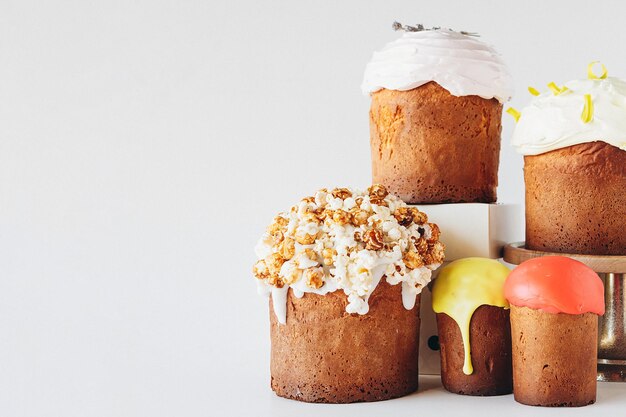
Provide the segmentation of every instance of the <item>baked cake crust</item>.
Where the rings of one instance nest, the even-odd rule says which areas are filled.
[[[388,285],[384,277],[369,299],[370,311],[364,315],[346,313],[347,298],[343,291],[336,291],[322,296],[306,292],[302,298],[295,297],[292,290],[288,292],[286,324],[279,324],[270,302],[271,340],[271,387],[279,396],[307,402],[342,403],[385,400],[402,396],[417,390],[418,384],[419,314],[420,298],[419,294],[413,310],[405,310],[401,297],[401,285]]]
[[[600,141],[596,141],[567,147],[534,156],[525,156],[524,174],[526,187],[526,245],[529,249],[553,252],[605,255],[626,255],[626,151]]]
[[[475,310],[470,321],[470,335],[471,357],[473,368],[473,374],[467,375],[463,372],[464,360],[463,340],[459,326],[454,319],[443,312],[436,315],[440,346],[442,382],[447,391],[459,394],[479,396],[488,396],[509,394],[513,391],[511,348],[511,334],[508,309],[487,305],[482,305]]]
[[[574,315],[563,313],[549,313],[539,310],[511,305],[511,332],[512,340],[514,395],[515,400],[523,404],[538,406],[582,406],[594,403],[596,399],[597,347],[598,315],[591,313]]]
[[[370,129],[373,181],[384,185],[392,192],[408,203],[422,203],[495,202],[499,159],[502,105],[495,99],[483,99],[477,96],[455,97],[433,81],[409,91],[399,91],[383,89],[373,94],[370,113]]]

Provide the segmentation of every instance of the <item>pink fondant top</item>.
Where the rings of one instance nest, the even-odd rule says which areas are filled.
[[[525,261],[513,270],[506,279],[504,286],[505,298],[513,305],[542,310],[551,313],[557,313],[580,314],[590,312],[602,315],[605,311],[603,282],[594,271],[583,263],[564,256],[546,256]]]

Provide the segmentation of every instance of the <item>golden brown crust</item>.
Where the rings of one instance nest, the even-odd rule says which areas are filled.
[[[626,188],[626,152],[604,142],[591,142],[568,147],[538,155],[525,157],[524,173],[526,186],[526,244],[529,249],[554,252],[605,255],[626,255]]]
[[[381,90],[373,94],[370,115],[370,128],[373,182],[385,185],[390,191],[409,203],[495,202],[499,159],[502,105],[495,99],[483,99],[477,96],[455,97],[433,81],[410,91]]]
[[[509,310],[499,307],[482,305],[473,313],[470,325],[470,341],[472,365],[475,371],[470,375],[463,374],[464,358],[463,340],[457,322],[444,313],[436,314],[439,338],[441,359],[441,376],[443,385],[448,391],[459,394],[481,396],[488,396],[509,394],[513,391],[511,348],[511,338],[509,318]]]
[[[338,291],[322,296],[307,292],[300,300],[289,290],[287,304],[287,320],[285,325],[278,324],[270,300],[271,339],[271,386],[278,396],[309,402],[343,403],[384,400],[399,397],[416,391],[418,382],[419,314],[419,295],[414,309],[406,310],[403,306],[401,296],[401,285],[390,286],[383,279],[369,299],[370,311],[364,315],[349,314],[344,311],[347,303],[345,293]]]
[[[595,402],[596,395],[598,315],[588,313],[577,315],[549,313],[524,307],[511,306],[511,327],[513,363],[514,399],[522,404],[541,406],[584,406]]]

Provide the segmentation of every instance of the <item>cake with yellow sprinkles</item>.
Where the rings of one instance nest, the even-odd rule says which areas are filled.
[[[524,172],[526,195],[526,248],[550,252],[598,255],[626,255],[626,152],[626,81],[609,76],[605,66],[595,62],[589,65],[587,79],[570,81],[561,86],[553,82],[548,85],[549,89],[542,93],[533,88],[528,89],[535,97],[521,112],[511,109],[507,110],[517,121],[512,140],[513,147],[524,156]]]
[[[439,228],[428,220],[427,215],[391,194],[383,186],[374,185],[363,191],[346,188],[323,189],[276,216],[256,247],[258,260],[253,269],[261,292],[270,295],[271,371],[271,388],[280,396],[308,402],[340,403],[383,400],[398,397],[416,391],[418,382],[419,304],[421,289],[430,282],[432,271],[444,261],[444,246],[439,240]]]

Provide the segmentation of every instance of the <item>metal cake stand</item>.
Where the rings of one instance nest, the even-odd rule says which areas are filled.
[[[598,273],[604,284],[606,309],[604,316],[599,316],[598,349],[598,381],[626,382],[626,280],[626,256],[609,256],[555,253],[530,250],[525,248],[525,242],[517,242],[505,245],[503,257],[506,262],[517,265],[526,260],[544,256],[566,256],[584,263]]]

